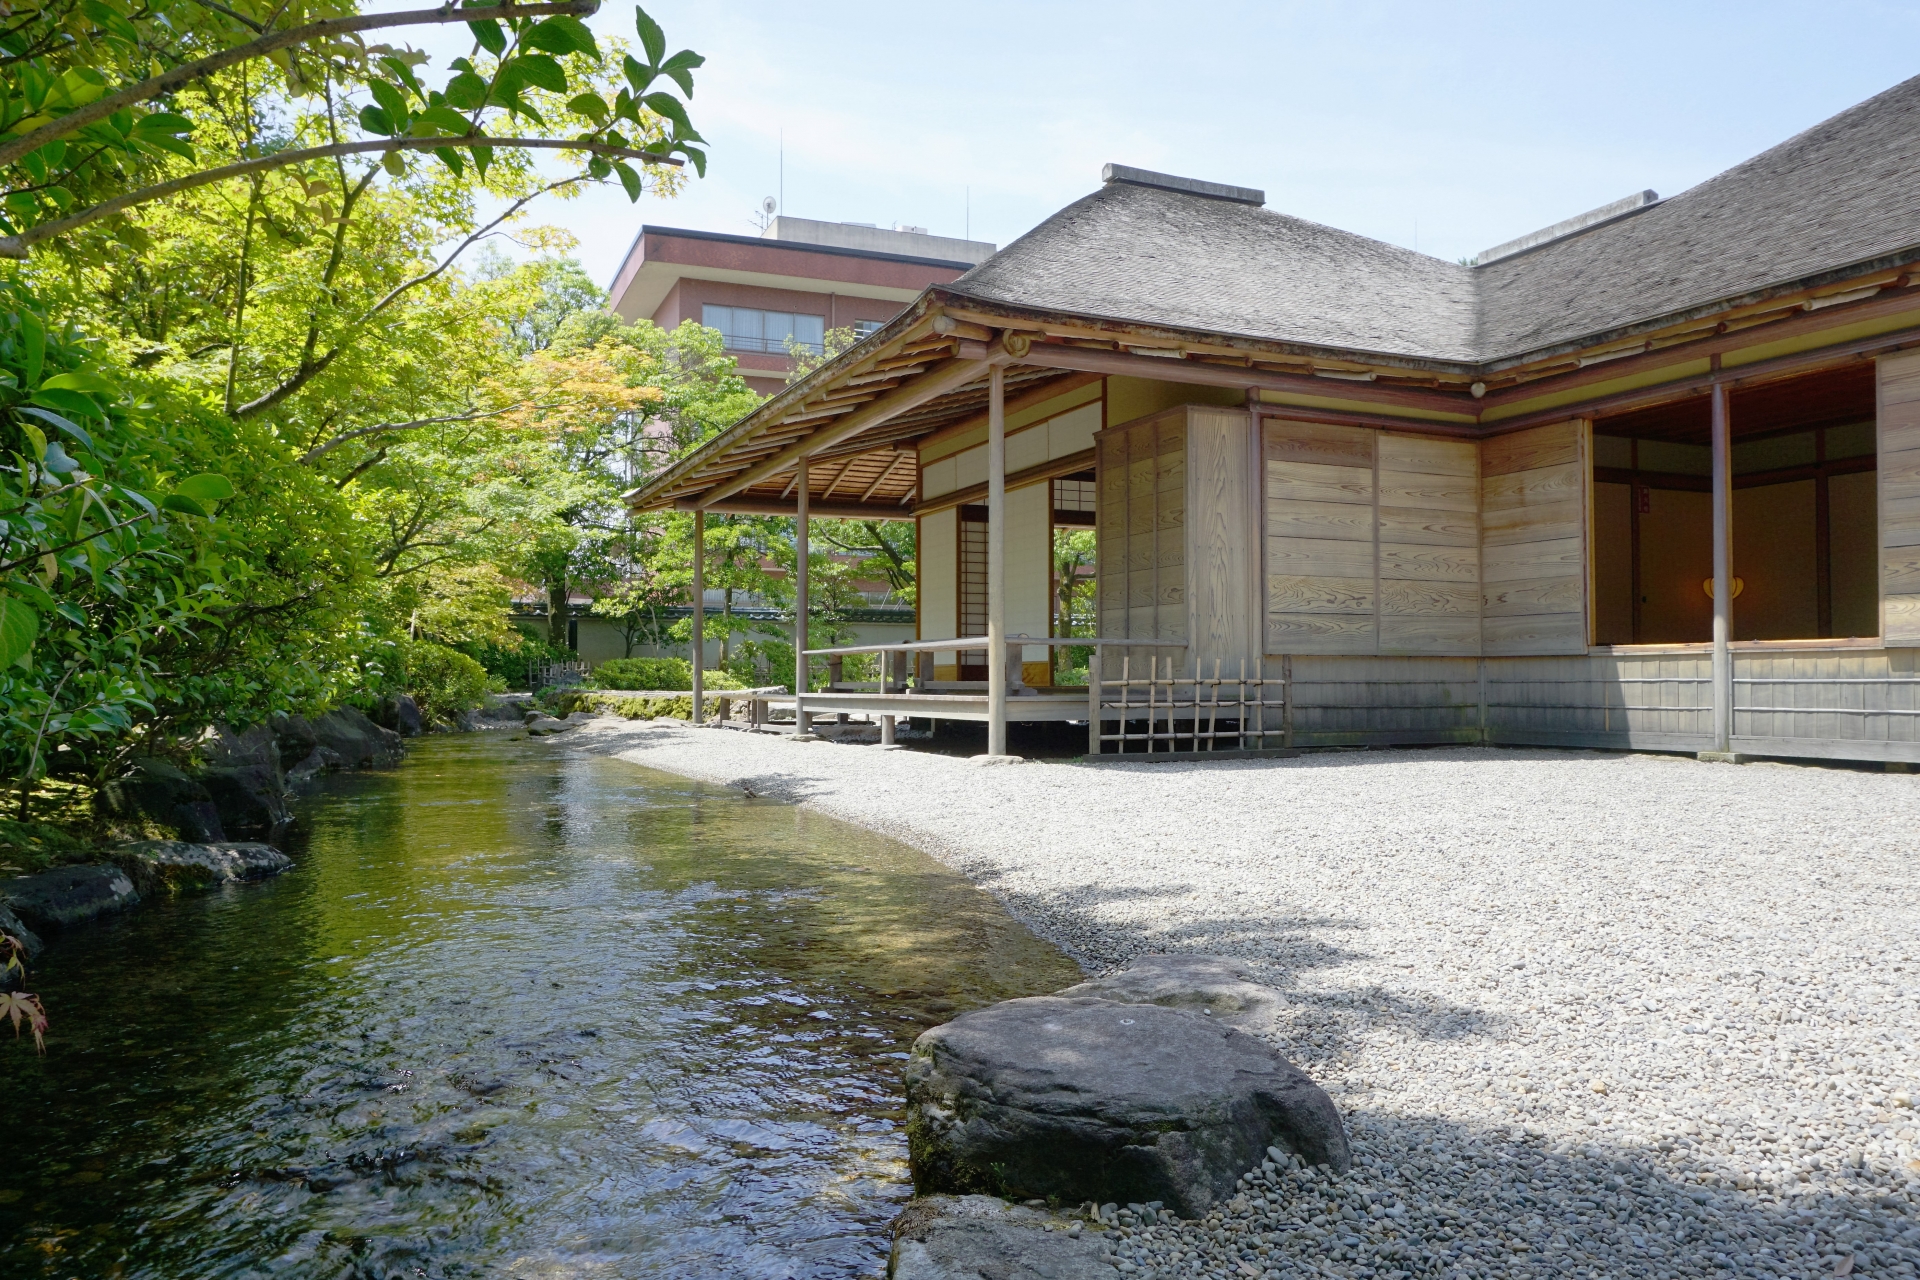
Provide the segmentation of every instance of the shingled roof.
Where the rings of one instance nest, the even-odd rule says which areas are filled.
[[[989,303],[1314,347],[1466,366],[1510,363],[1655,327],[1706,311],[1920,258],[1920,77],[1912,78],[1687,191],[1624,217],[1479,267],[1467,267],[1241,202],[1120,180],[1073,203],[942,291]]]

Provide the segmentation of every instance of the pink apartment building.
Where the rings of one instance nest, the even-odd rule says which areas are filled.
[[[610,288],[610,307],[628,321],[647,318],[666,328],[690,319],[720,331],[751,387],[765,395],[782,389],[791,366],[788,347],[820,351],[826,331],[847,327],[863,334],[883,325],[929,286],[952,281],[997,251],[993,244],[931,235],[919,228],[824,222],[780,215],[762,235],[740,235],[643,225]]]

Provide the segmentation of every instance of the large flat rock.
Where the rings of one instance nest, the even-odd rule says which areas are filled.
[[[165,890],[202,888],[224,883],[236,883],[263,879],[283,872],[295,865],[287,855],[267,844],[254,842],[191,843],[178,841],[144,841],[116,847],[109,856],[130,875],[143,895]]]
[[[1208,1017],[1153,1004],[1133,1005],[1082,997],[1046,996],[1002,1002],[927,1031],[916,1041],[906,1072],[908,1141],[915,1186],[920,1193],[993,1193],[1017,1198],[1057,1197],[1059,1202],[1162,1202],[1182,1217],[1196,1217],[1230,1194],[1237,1180],[1273,1146],[1343,1172],[1351,1165],[1344,1127],[1330,1098],[1270,1045]]]
[[[1090,997],[1123,1003],[1160,1005],[1209,1016],[1225,1024],[1258,1036],[1279,1032],[1286,1001],[1278,990],[1265,984],[1239,963],[1222,957],[1200,954],[1139,956],[1117,970],[1055,993],[1066,997]]]
[[[914,1201],[893,1224],[894,1243],[887,1276],[891,1280],[1115,1280],[1107,1243],[1095,1231],[1072,1236],[1069,1221],[1037,1210],[1011,1205],[994,1196],[973,1195],[956,1197],[934,1196]]]
[[[134,905],[141,899],[132,879],[120,867],[109,865],[65,866],[28,876],[0,880],[0,894],[19,918],[38,929],[65,927]]]

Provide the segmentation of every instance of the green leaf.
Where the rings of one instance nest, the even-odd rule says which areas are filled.
[[[201,473],[186,478],[174,486],[175,493],[202,503],[223,501],[233,498],[235,491],[233,485],[226,477],[217,473]]]
[[[612,165],[628,195],[631,202],[637,202],[643,190],[643,184],[640,176],[626,161],[614,161]]]
[[[645,106],[673,123],[677,130],[691,130],[691,124],[684,107],[678,100],[665,93],[651,93],[642,100]]]
[[[66,372],[47,377],[41,384],[42,389],[68,390],[101,394],[117,399],[122,389],[116,384],[97,374],[85,372]]]
[[[658,67],[665,54],[666,42],[663,30],[644,10],[636,6],[635,14],[636,28],[651,65]]]
[[[39,628],[39,616],[24,603],[9,595],[0,595],[0,666],[9,666],[22,661],[31,653]]]
[[[486,99],[487,82],[478,75],[471,72],[462,72],[447,83],[445,90],[446,101],[450,106],[462,110],[473,110],[483,105]]]
[[[155,135],[177,135],[192,133],[194,126],[192,121],[180,115],[166,112],[153,112],[139,118],[132,127],[131,136],[137,139]]]
[[[405,162],[403,154],[398,150],[390,150],[383,154],[381,163],[386,172],[393,177],[402,177],[405,172]]]
[[[707,157],[705,152],[697,148],[682,146],[676,148],[688,157],[700,177],[704,178]]]
[[[160,504],[163,509],[211,519],[210,513],[190,497],[182,494],[169,494],[162,499]]]
[[[370,79],[367,83],[368,89],[396,130],[405,131],[410,117],[410,112],[404,95],[399,88],[387,81],[379,79]]]
[[[609,109],[605,101],[596,93],[583,93],[570,100],[568,106],[573,113],[592,120],[596,125],[603,125],[609,114]]]
[[[692,70],[705,64],[704,57],[690,50],[682,50],[662,64],[660,71],[674,80],[689,99],[693,96],[694,90]]]
[[[611,173],[611,165],[605,157],[598,155],[592,155],[589,160],[587,167],[589,175],[596,180],[603,179]]]
[[[76,391],[57,389],[38,389],[30,398],[33,404],[45,406],[70,416],[104,419],[105,415],[98,405],[86,395]]]
[[[136,142],[139,146],[178,155],[189,160],[194,160],[197,156],[191,144],[179,138],[163,135],[157,135],[152,137],[137,139]]]
[[[598,59],[599,51],[590,29],[576,17],[563,15],[550,18],[538,24],[523,37],[524,42],[538,48],[561,55],[577,51]]]
[[[479,44],[490,53],[497,56],[503,52],[507,45],[506,37],[499,23],[495,20],[487,20],[482,22],[473,22],[468,24]]]
[[[38,317],[29,310],[23,309],[19,315],[24,343],[24,365],[23,372],[25,385],[36,386],[41,378],[45,351],[46,335],[44,326]]]
[[[491,162],[492,156],[492,148],[485,146],[471,146],[469,151],[476,169],[478,176],[484,179],[487,169]]]
[[[433,154],[457,177],[463,176],[465,162],[457,151],[450,147],[441,147],[434,149]]]
[[[43,461],[46,453],[47,441],[45,434],[30,423],[21,422],[20,426],[22,431],[27,437],[34,450],[36,462]]]
[[[377,106],[370,105],[362,109],[359,115],[360,124],[369,133],[382,136],[392,136],[396,131],[393,123],[384,110]]]
[[[458,136],[464,136],[472,131],[471,122],[452,108],[443,106],[429,107],[418,114],[417,120],[429,123],[448,133]]]
[[[16,413],[32,416],[67,433],[75,439],[86,449],[92,450],[94,446],[90,435],[78,425],[59,413],[30,405],[18,405],[14,407]]]
[[[622,68],[636,97],[644,93],[656,77],[657,71],[640,63],[630,55],[624,55]]]
[[[38,153],[34,152],[22,157],[21,162],[35,184],[43,184],[47,180],[48,170],[45,161]]]
[[[515,60],[513,65],[520,79],[537,87],[557,93],[565,93],[567,86],[566,76],[556,59],[544,54],[534,53],[523,55]]]
[[[417,97],[424,98],[426,95],[412,69],[402,59],[392,56],[385,56],[379,59],[380,65],[399,82],[411,90]]]

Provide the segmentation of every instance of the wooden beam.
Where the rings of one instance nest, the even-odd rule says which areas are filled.
[[[952,359],[939,364],[917,380],[880,397],[831,424],[817,430],[765,460],[697,495],[696,506],[706,507],[796,465],[814,454],[975,380],[987,371],[987,362]]]
[[[1077,372],[1066,374],[1040,387],[1017,396],[1006,401],[1006,413],[1010,416],[1103,380],[1105,375],[1088,372]],[[987,425],[988,414],[983,411],[953,425],[942,428],[916,441],[914,447],[922,449]],[[1009,432],[1015,434],[1028,428],[1022,427]]]
[[[1006,476],[1005,487],[1010,490],[1091,468],[1095,465],[1096,450],[1090,448],[1020,470]],[[988,494],[988,483],[980,482],[924,501],[913,509],[915,518],[958,506],[978,504]]]
[[[1732,390],[1786,377],[1842,365],[1854,359],[1883,354],[1920,344],[1920,326],[1722,370],[1668,383],[1556,407],[1486,424],[1480,434],[1486,438],[1574,417],[1601,417],[1710,394],[1716,377]]]
[[[1479,403],[1482,412],[1504,406],[1661,368],[1731,354],[1744,347],[1777,342],[1807,333],[1920,308],[1920,289],[1907,288],[1851,304],[1791,315],[1733,330],[1727,333],[1665,347],[1639,355],[1628,356],[1488,393]],[[1578,352],[1568,352],[1565,359],[1577,358]]]
[[[886,466],[882,471],[861,495],[861,501],[866,502],[881,485],[891,477],[901,460],[910,455],[904,451],[894,450]]]
[[[715,514],[730,514],[794,516],[798,515],[798,498],[737,496],[701,507],[696,499],[681,499],[675,502],[674,509],[685,511],[703,510]],[[890,503],[868,502],[814,502],[809,503],[809,512],[813,518],[895,520],[912,519],[912,513]]]
[[[1425,411],[1474,416],[1480,404],[1468,395],[1379,385],[1370,382],[1276,373],[1249,368],[1204,364],[1177,357],[1165,358],[1065,346],[1059,343],[1035,342],[1019,362],[1023,364],[1143,378],[1183,384],[1229,387],[1242,391],[1250,387],[1334,399],[1393,405]]]

